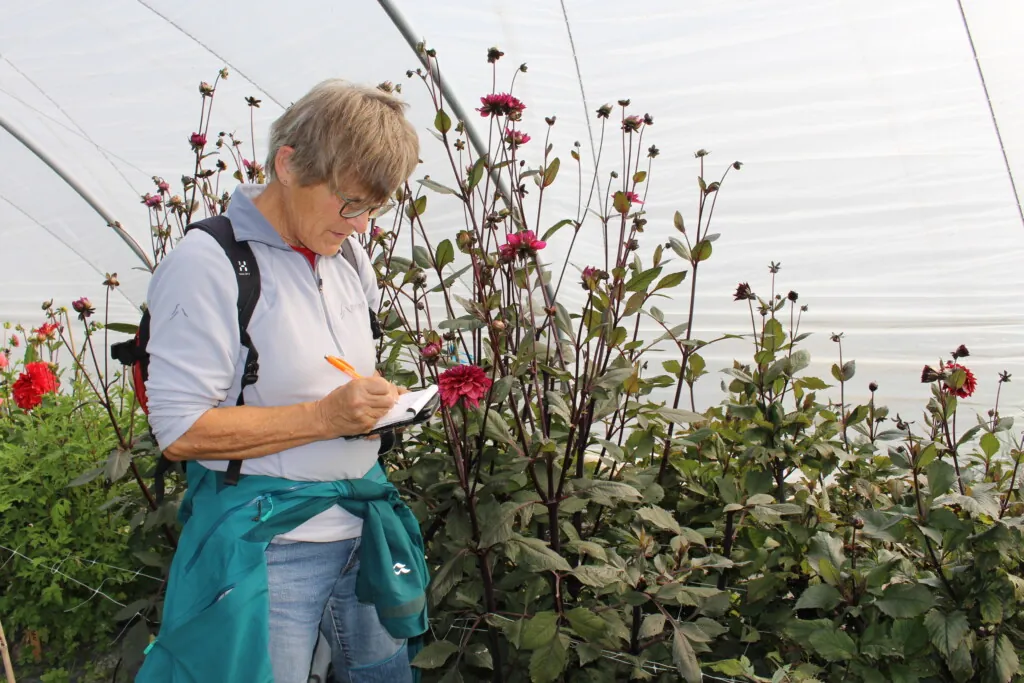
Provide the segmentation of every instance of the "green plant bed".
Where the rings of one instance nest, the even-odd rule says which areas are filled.
[[[68,393],[47,396],[30,414],[15,409],[0,417],[0,544],[9,550],[0,549],[0,616],[19,663],[60,665],[89,660],[98,653],[114,651],[118,627],[115,616],[124,609],[113,601],[127,605],[159,587],[159,581],[134,574],[140,563],[130,540],[131,517],[119,499],[135,485],[129,481],[108,485],[100,474],[116,441],[106,412],[94,402],[87,402],[82,386],[73,386]],[[160,569],[142,569],[159,580]]]

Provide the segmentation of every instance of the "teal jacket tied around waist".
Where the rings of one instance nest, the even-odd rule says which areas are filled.
[[[429,580],[418,522],[378,464],[364,478],[330,482],[301,482],[256,475],[242,477],[236,486],[222,486],[222,475],[192,462],[188,468],[188,488],[179,516],[185,524],[171,568],[159,635],[150,647],[136,681],[140,683],[273,683],[268,651],[268,597],[265,549],[274,536],[291,530],[335,504],[364,520],[356,592],[359,601],[373,604],[383,626],[395,638],[410,639],[410,659],[415,653],[421,636],[428,628],[425,592]]]

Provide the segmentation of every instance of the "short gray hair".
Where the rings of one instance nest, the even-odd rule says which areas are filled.
[[[269,181],[275,178],[275,159],[280,147],[289,146],[296,149],[290,159],[291,168],[303,186],[325,183],[335,191],[346,182],[360,182],[372,196],[359,198],[373,202],[383,202],[410,177],[419,161],[419,141],[414,128],[404,115],[407,104],[393,95],[376,88],[352,84],[340,79],[329,79],[318,84],[286,110],[271,126],[266,170]]]

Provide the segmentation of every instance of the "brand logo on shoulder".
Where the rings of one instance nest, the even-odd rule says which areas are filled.
[[[247,261],[241,260],[237,262],[238,269],[238,273],[248,275],[249,271],[247,265]]]

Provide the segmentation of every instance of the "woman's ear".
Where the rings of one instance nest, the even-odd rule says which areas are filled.
[[[291,158],[295,151],[293,147],[287,146],[281,146],[277,151],[274,161],[274,168],[277,179],[285,186],[290,186],[293,180],[293,175],[290,163]]]

